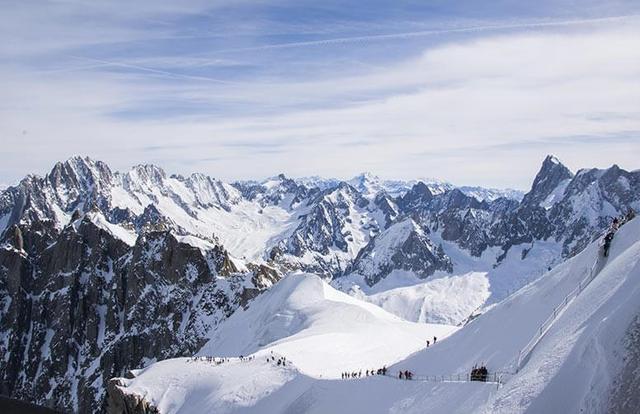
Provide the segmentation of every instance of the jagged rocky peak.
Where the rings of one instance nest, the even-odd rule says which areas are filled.
[[[384,189],[383,183],[379,177],[369,172],[363,172],[347,182],[355,188],[360,192],[366,197],[375,197],[375,195]]]
[[[239,181],[232,184],[241,193],[243,197],[251,201],[258,201],[262,206],[271,205],[279,205],[284,208],[294,208],[306,199],[310,195],[318,191],[318,188],[310,188],[287,177],[282,173],[276,176],[268,178],[260,182],[254,181]]]
[[[531,190],[524,196],[522,203],[525,205],[540,205],[562,185],[566,186],[569,180],[574,177],[574,174],[554,156],[548,155],[543,162],[542,165],[533,182]]]
[[[398,199],[398,205],[404,210],[411,210],[424,205],[428,204],[434,197],[431,191],[427,185],[423,182],[419,181],[403,196]]]
[[[325,178],[318,176],[307,176],[305,177],[300,177],[295,179],[296,183],[303,185],[309,189],[316,188],[319,190],[325,190],[329,188],[334,187],[341,181],[334,178]]]
[[[85,157],[75,156],[63,162],[56,163],[50,172],[43,177],[32,175],[27,176],[16,186],[10,187],[2,193],[0,200],[0,217],[6,217],[0,228],[0,234],[11,226],[22,222],[31,223],[43,220],[51,220],[59,227],[67,223],[69,218],[74,210],[80,209],[84,212],[96,206],[105,206],[108,202],[105,196],[105,189],[112,187],[114,175],[105,163]]]
[[[369,242],[367,246],[361,250],[349,271],[357,273],[364,276],[366,282],[371,286],[375,284],[395,270],[411,271],[421,278],[426,278],[438,270],[452,272],[452,261],[444,252],[440,246],[435,246],[429,238],[426,230],[421,228],[412,218],[407,218],[392,225]]]
[[[208,207],[216,205],[229,209],[231,205],[238,204],[241,200],[242,196],[239,190],[221,181],[200,173],[194,173],[185,179],[180,177],[179,180],[183,182],[185,186],[193,192],[197,204],[201,207]]]
[[[475,198],[467,195],[459,189],[455,188],[455,189],[446,192],[438,197],[438,201],[439,201],[443,208],[464,209],[470,208],[479,209],[485,209],[488,207],[488,203],[483,201],[482,203]]]
[[[158,187],[163,187],[163,181],[166,179],[166,175],[163,169],[157,166],[149,164],[142,164],[135,166],[124,175],[124,183],[126,188],[132,190],[147,188],[155,186]]]
[[[354,204],[362,206],[368,203],[366,199],[362,195],[359,191],[350,184],[345,182],[341,182],[334,188],[326,190],[320,194],[320,198],[335,203],[341,204],[345,202],[353,202]]]
[[[107,164],[101,161],[96,161],[88,157],[74,156],[65,161],[65,162],[57,162],[46,178],[51,184],[54,189],[67,188],[75,187],[77,189],[87,189],[95,187],[98,189],[108,187],[112,182],[113,174]]]
[[[378,193],[374,200],[375,205],[384,215],[385,223],[380,223],[380,228],[385,228],[391,223],[399,216],[400,212],[395,200],[390,197],[385,191]]]
[[[330,277],[342,273],[358,252],[379,230],[385,224],[378,221],[384,213],[347,182],[341,182],[335,187],[322,191],[308,202],[310,209],[300,216],[300,222],[293,232],[275,246],[270,252],[271,259],[284,263],[290,268],[300,268]]]

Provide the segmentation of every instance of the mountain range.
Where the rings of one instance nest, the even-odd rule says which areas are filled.
[[[115,172],[102,162],[79,156],[56,164],[45,177],[31,175],[0,193],[0,351],[1,394],[68,411],[93,412],[106,410],[106,385],[109,379],[160,360],[196,354],[234,313],[246,309],[280,280],[295,272],[313,273],[336,288],[412,322],[458,324],[507,297],[548,270],[581,252],[609,226],[612,218],[640,208],[640,171],[626,171],[615,165],[607,169],[583,169],[573,173],[554,156],[546,156],[527,193],[457,186],[435,180],[389,181],[366,173],[347,181],[317,178],[291,179],[281,174],[263,181],[224,182],[201,174],[169,175],[154,165],[139,165],[126,172]],[[447,299],[435,305],[436,290]]]

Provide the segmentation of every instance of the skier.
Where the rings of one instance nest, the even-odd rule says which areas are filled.
[[[429,348],[430,344],[430,342],[431,341],[427,340],[426,343],[427,348]]]
[[[384,367],[383,365],[382,371],[382,375],[386,375],[387,370],[385,365]]]
[[[433,338],[433,343],[435,344],[437,340],[437,338],[435,335]]]
[[[403,379],[403,373],[401,370],[399,373],[399,379]]]

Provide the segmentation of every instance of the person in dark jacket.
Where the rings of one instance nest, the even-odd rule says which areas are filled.
[[[611,244],[612,241],[614,237],[614,233],[612,232],[608,232],[610,233],[607,233],[604,239],[603,250],[604,257],[608,257],[609,252]]]

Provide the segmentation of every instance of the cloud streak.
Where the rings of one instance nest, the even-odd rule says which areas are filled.
[[[529,29],[559,27],[576,26],[596,24],[622,22],[638,18],[640,15],[632,14],[597,18],[553,21],[533,22],[528,22],[504,24],[498,24],[452,28],[437,30],[428,30],[407,32],[386,34],[380,34],[334,38],[307,41],[269,44],[251,47],[223,49],[211,52],[213,54],[219,53],[242,52],[276,49],[283,49],[316,46],[326,46],[353,43],[393,40],[399,40],[420,37],[464,33],[476,33],[518,29]]]

